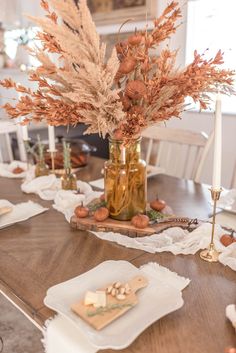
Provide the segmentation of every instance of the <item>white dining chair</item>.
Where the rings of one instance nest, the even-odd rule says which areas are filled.
[[[21,161],[25,161],[26,159],[26,155],[21,134],[19,127],[20,126],[13,121],[5,119],[0,119],[0,139],[1,143],[0,148],[0,162],[4,162],[3,154],[4,156],[3,150],[6,151],[6,155],[7,155],[6,161],[13,161],[14,158],[13,153],[11,142],[11,138],[10,134],[15,134],[16,136],[19,152],[19,156]]]
[[[144,158],[148,166],[152,165],[156,167],[161,168],[165,171],[164,174],[170,175],[186,179],[190,179],[200,183],[200,181],[203,169],[206,159],[214,138],[214,134],[212,133],[209,138],[205,132],[196,132],[185,130],[156,126],[152,126],[143,131],[142,135],[145,154]]]
[[[233,172],[231,183],[231,189],[236,188],[236,160],[235,162]]]

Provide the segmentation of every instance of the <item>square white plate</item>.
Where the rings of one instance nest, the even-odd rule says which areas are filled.
[[[183,304],[182,293],[178,290],[165,284],[157,279],[152,277],[148,277],[149,285],[145,288],[141,289],[136,293],[138,297],[138,304],[128,311],[122,316],[100,331],[97,331],[71,311],[70,307],[74,303],[83,299],[86,291],[91,290],[93,291],[115,281],[125,282],[142,273],[142,271],[138,269],[130,263],[126,261],[111,261],[103,262],[91,270],[77,277],[52,287],[47,291],[47,295],[44,301],[45,305],[59,313],[68,319],[79,329],[92,345],[98,349],[123,349],[130,345],[143,330],[162,317],[180,308]]]

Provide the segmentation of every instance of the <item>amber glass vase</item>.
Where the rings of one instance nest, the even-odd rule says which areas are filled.
[[[45,176],[49,175],[50,171],[48,166],[45,162],[44,159],[41,159],[36,163],[35,168],[35,177]]]
[[[109,139],[109,147],[110,159],[105,164],[104,172],[105,190],[105,198],[111,217],[118,220],[130,220],[135,215],[139,213],[144,213],[146,210],[146,164],[140,157],[140,143],[141,139],[134,140],[127,145],[124,145],[123,141]]]
[[[66,168],[68,169],[65,169],[64,173],[61,177],[61,186],[63,190],[77,190],[77,179],[75,174],[71,173],[71,169],[70,168]]]

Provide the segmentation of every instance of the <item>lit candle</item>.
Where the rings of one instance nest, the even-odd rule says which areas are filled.
[[[215,118],[214,139],[214,149],[213,170],[213,180],[212,185],[213,189],[215,189],[219,190],[221,186],[221,171],[222,151],[222,124],[221,103],[221,97],[219,93],[218,93],[216,97],[215,112]]]
[[[55,150],[55,131],[54,126],[50,125],[48,125],[48,129],[49,145],[49,151],[54,152]]]

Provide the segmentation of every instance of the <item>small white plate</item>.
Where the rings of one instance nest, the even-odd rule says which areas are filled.
[[[182,292],[167,285],[155,278],[145,275],[148,279],[149,283],[147,287],[139,290],[137,293],[138,299],[138,304],[122,316],[100,331],[97,331],[71,311],[70,307],[74,303],[79,301],[84,298],[85,293],[88,289],[93,291],[115,281],[125,282],[140,274],[142,272],[130,263],[126,261],[111,261],[103,262],[91,270],[75,278],[52,287],[47,291],[47,295],[44,301],[45,305],[59,313],[71,321],[77,327],[93,346],[99,349],[122,349],[128,347],[137,337],[142,332],[153,323],[162,317],[182,307],[183,303]]]

